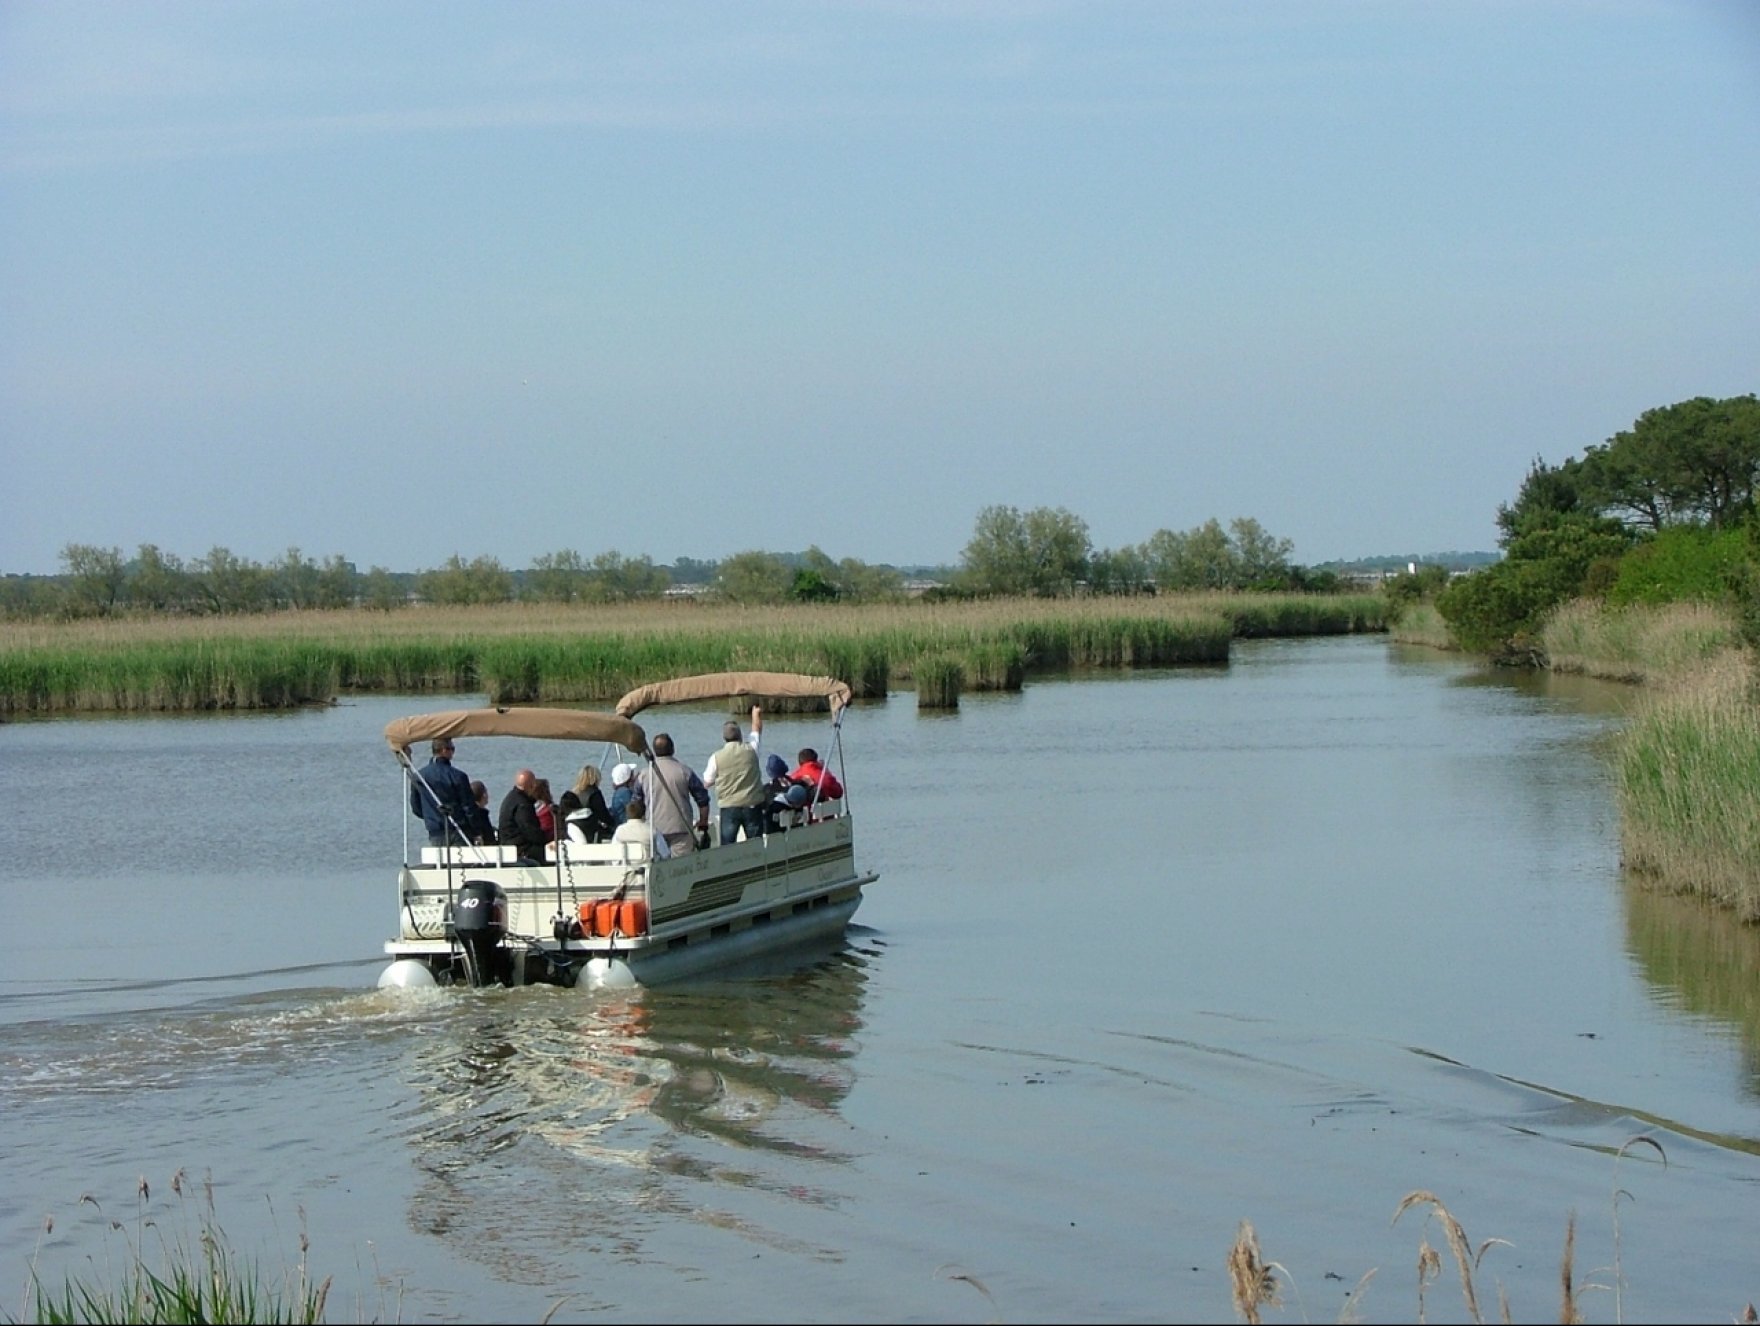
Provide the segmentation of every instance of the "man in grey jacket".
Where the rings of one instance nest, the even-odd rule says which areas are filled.
[[[675,756],[673,739],[666,733],[659,733],[652,739],[653,760],[638,778],[650,822],[656,832],[665,837],[674,856],[686,854],[696,849],[698,834],[707,835],[709,795],[700,777]],[[696,808],[694,832],[690,815],[692,802]]]

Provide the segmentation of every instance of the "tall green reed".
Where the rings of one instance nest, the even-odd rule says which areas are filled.
[[[1760,920],[1760,709],[1755,702],[1750,666],[1746,656],[1730,651],[1698,670],[1656,689],[1636,708],[1618,739],[1617,782],[1622,850],[1627,865],[1638,874],[1674,891],[1696,894],[1732,908],[1745,920]]]

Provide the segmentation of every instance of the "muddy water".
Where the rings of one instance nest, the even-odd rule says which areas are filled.
[[[1406,1193],[1431,1191],[1486,1250],[1474,1283],[1488,1318],[1503,1291],[1516,1319],[1557,1319],[1559,1258],[1571,1213],[1587,1320],[1729,1320],[1755,1294],[1760,953],[1755,934],[1622,879],[1603,747],[1628,696],[1621,689],[1485,673],[1460,660],[1362,639],[1242,644],[1227,668],[1037,681],[1017,696],[967,697],[955,715],[919,716],[908,692],[853,713],[845,733],[860,855],[881,873],[844,945],[732,979],[608,998],[545,989],[386,996],[374,991],[404,825],[396,771],[377,734],[390,717],[461,701],[374,698],[324,711],[265,717],[51,722],[0,727],[8,927],[0,931],[1,1311],[15,1313],[31,1256],[51,1276],[90,1269],[147,1215],[172,1232],[212,1215],[231,1242],[278,1271],[300,1261],[333,1280],[330,1320],[596,1320],[1217,1321],[1232,1317],[1225,1254],[1243,1219],[1282,1268],[1283,1320],[1363,1320],[1468,1319],[1454,1267],[1418,1294],[1418,1247],[1448,1243],[1424,1204],[1392,1219]],[[515,743],[461,742],[458,764],[500,792],[521,763],[565,780],[578,753]],[[718,744],[719,712],[668,714],[682,753],[699,763]],[[775,719],[776,748],[826,744],[822,719]]]

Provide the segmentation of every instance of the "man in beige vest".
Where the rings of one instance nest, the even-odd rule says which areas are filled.
[[[747,839],[755,839],[764,833],[763,806],[767,793],[760,767],[761,706],[753,705],[750,737],[742,739],[739,724],[730,720],[723,728],[724,745],[709,757],[702,776],[703,784],[713,792],[719,805],[719,831],[721,845],[728,845],[738,841],[742,828]]]
[[[647,806],[648,819],[655,831],[666,838],[673,856],[683,855],[695,850],[698,834],[707,835],[709,793],[698,775],[674,756],[674,742],[668,733],[659,733],[652,740],[653,759],[638,780]],[[695,833],[690,819],[692,802],[696,805]]]

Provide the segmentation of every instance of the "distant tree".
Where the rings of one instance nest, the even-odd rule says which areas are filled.
[[[1255,518],[1236,517],[1226,530],[1215,517],[1188,531],[1157,530],[1141,548],[1141,554],[1149,575],[1161,589],[1177,591],[1279,589],[1292,587],[1296,571],[1289,560],[1294,544],[1289,540],[1271,535]]]
[[[702,584],[706,585],[714,583],[719,563],[686,557],[679,557],[672,563],[670,573],[672,582],[680,584]]]
[[[1096,551],[1090,556],[1088,582],[1091,591],[1097,594],[1124,595],[1155,592],[1155,585],[1142,547],[1128,545],[1119,549]]]
[[[550,603],[574,602],[583,597],[591,572],[579,553],[571,549],[538,556],[525,576],[523,597]]]
[[[1024,594],[1051,596],[1070,593],[1087,578],[1090,541],[1087,524],[1063,508],[1036,508],[1024,514],[1012,506],[992,505],[979,512],[972,537],[962,555],[962,576],[979,592],[991,594]]]
[[[50,617],[62,614],[66,609],[66,593],[64,587],[52,577],[26,575],[9,573],[0,577],[0,617],[22,620]]]
[[[1156,531],[1144,545],[1144,558],[1157,585],[1160,589],[1185,591],[1216,590],[1238,587],[1242,575],[1240,558],[1227,533],[1214,517],[1185,533],[1163,529]]]
[[[1031,561],[1025,519],[1016,507],[1002,505],[984,507],[978,514],[972,536],[962,554],[962,571],[979,591],[995,594],[1025,594],[1031,590]]]
[[[67,578],[67,601],[70,612],[80,616],[109,615],[117,609],[123,598],[127,576],[120,547],[102,548],[92,545],[69,543],[61,550],[60,557]]]
[[[665,567],[657,566],[646,555],[628,560],[615,551],[607,551],[594,557],[590,567],[585,597],[594,602],[614,602],[657,597],[663,594],[671,582],[671,576]]]
[[[194,590],[190,574],[178,556],[162,552],[155,544],[143,544],[138,546],[127,588],[129,603],[135,607],[157,612],[183,611],[190,607]]]
[[[279,601],[297,609],[315,607],[319,595],[320,571],[315,562],[303,556],[298,547],[290,547],[279,562],[270,569],[274,584],[273,594]]]
[[[1077,584],[1087,580],[1091,541],[1087,523],[1065,509],[1039,507],[1025,514],[1032,569],[1032,592],[1044,596],[1072,594]]]
[[[421,573],[418,580],[422,593],[432,603],[451,606],[462,606],[506,602],[513,596],[513,576],[495,558],[479,557],[468,563],[456,552],[438,569]]]
[[[361,579],[360,592],[365,606],[375,610],[387,612],[407,605],[406,592],[393,572],[382,566],[374,565]]]
[[[904,577],[895,567],[869,564],[853,558],[844,558],[837,564],[835,580],[843,600],[871,602],[900,598],[904,593]]]
[[[1230,532],[1234,553],[1235,572],[1240,587],[1271,590],[1286,588],[1291,574],[1290,558],[1294,545],[1290,539],[1273,537],[1254,518],[1238,517],[1230,522]]]
[[[795,571],[788,593],[789,598],[798,602],[835,602],[840,598],[840,590],[817,569],[801,568]]]
[[[776,554],[753,550],[738,553],[719,564],[714,583],[721,595],[733,602],[748,603],[778,603],[787,596],[794,577],[786,564]]]
[[[337,609],[350,606],[354,603],[357,592],[358,577],[353,564],[340,554],[334,554],[326,558],[319,571],[314,606],[326,609]]]
[[[196,563],[193,579],[198,592],[208,610],[217,614],[237,614],[261,612],[270,607],[274,590],[273,573],[259,563],[237,556],[224,547],[217,546]]]

